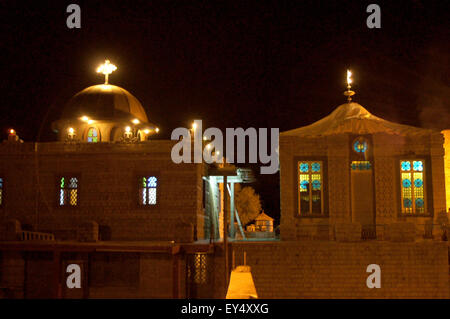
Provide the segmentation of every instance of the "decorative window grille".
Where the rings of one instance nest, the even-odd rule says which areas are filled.
[[[403,214],[422,214],[426,213],[425,182],[425,164],[423,160],[402,160],[400,163],[401,185],[401,210]]]
[[[79,182],[77,177],[61,177],[60,181],[59,200],[59,205],[62,206],[77,206],[78,204],[78,182]]]
[[[196,284],[205,284],[207,281],[207,255],[203,253],[197,253],[194,255],[193,266],[193,271],[188,274],[189,275],[190,275],[192,281]]]
[[[87,138],[87,142],[92,143],[97,143],[99,141],[98,130],[95,128],[91,128],[93,127],[89,128]]]
[[[323,184],[322,186],[323,178],[323,167],[321,161],[302,161],[298,163],[298,183],[299,213],[301,215],[320,215],[324,213],[323,204]]]
[[[157,177],[153,176],[148,176],[150,177],[141,177],[140,180],[140,187],[139,191],[140,199],[140,204],[145,206],[150,205],[156,205],[157,201],[157,184],[158,182]]]
[[[370,170],[372,166],[371,165],[370,161],[352,161],[351,165],[351,169],[354,170]]]

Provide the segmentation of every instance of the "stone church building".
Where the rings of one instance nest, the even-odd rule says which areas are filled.
[[[362,106],[354,102],[348,102],[338,107],[328,116],[308,126],[281,133],[280,141],[282,232],[283,239],[296,240],[307,238],[334,238],[338,236],[360,236],[361,232],[364,238],[384,239],[388,236],[409,236],[423,238],[442,235],[441,218],[446,218],[446,202],[444,164],[444,137],[440,132],[393,123],[373,115]]]
[[[137,98],[126,90],[106,82],[104,84],[91,86],[74,95],[62,109],[61,117],[51,125],[57,136],[56,142],[23,142],[12,128],[7,139],[0,145],[0,294],[13,298],[111,298],[195,297],[199,294],[194,291],[210,284],[205,271],[207,260],[214,250],[212,243],[223,238],[224,210],[234,206],[234,184],[250,181],[248,171],[231,166],[224,167],[204,164],[175,164],[171,158],[171,150],[176,141],[152,139],[160,129],[149,121],[145,110]],[[66,264],[79,264],[85,274],[82,289],[68,290],[64,282]],[[224,194],[224,179],[227,180],[228,192]],[[222,205],[226,198],[228,206]]]
[[[171,150],[176,141],[155,139],[160,129],[135,96],[126,90],[108,83],[108,76],[113,70],[108,61],[102,68],[106,83],[89,87],[74,95],[62,109],[61,117],[51,125],[57,136],[54,142],[23,142],[12,128],[7,140],[0,144],[0,298],[225,298],[230,272],[238,264],[250,265],[257,295],[261,298],[450,298],[448,222],[449,185],[450,167],[450,134],[393,123],[374,116],[362,106],[350,100],[353,91],[347,90],[348,102],[338,107],[328,116],[308,126],[281,133],[279,142],[280,166],[281,238],[246,238],[234,201],[234,184],[253,181],[250,170],[227,165],[186,163],[176,164],[171,160]],[[379,264],[382,272],[382,289],[369,289],[366,285],[368,264]],[[82,275],[81,288],[70,289],[66,283],[67,265],[79,264]]]

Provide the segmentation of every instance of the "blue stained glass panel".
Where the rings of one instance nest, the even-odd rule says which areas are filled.
[[[405,199],[403,200],[404,206],[404,207],[409,208],[412,206],[412,202],[411,199]]]
[[[309,183],[308,181],[304,180],[302,182],[301,180],[300,187],[303,189],[307,189],[307,187]]]
[[[313,190],[317,190],[320,189],[321,185],[321,182],[318,180],[313,180],[312,183]]]
[[[321,168],[320,165],[320,163],[312,163],[311,166],[311,170],[314,172],[319,172]]]
[[[157,187],[157,178],[154,176],[152,176],[148,178],[148,187]]]
[[[303,172],[307,172],[309,171],[309,167],[308,163],[300,163],[300,171]]]
[[[423,162],[421,161],[414,161],[413,163],[413,167],[414,171],[423,171]]]
[[[407,188],[411,187],[411,180],[409,179],[404,179],[402,182],[403,187]]]
[[[420,198],[419,198],[415,200],[415,203],[418,208],[422,208],[424,205],[424,200]]]
[[[353,146],[355,151],[355,152],[360,153],[364,153],[367,149],[367,143],[364,141],[355,141]]]
[[[422,179],[415,179],[414,182],[415,187],[419,187],[418,188],[422,187],[423,183]]]
[[[401,163],[401,167],[403,171],[409,171],[411,169],[411,165],[409,161],[402,161]]]

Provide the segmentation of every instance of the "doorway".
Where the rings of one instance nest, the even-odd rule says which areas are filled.
[[[373,172],[371,163],[368,161],[360,161],[358,162],[352,162],[351,169],[351,198],[352,222],[360,223],[362,227],[362,239],[376,239],[375,218],[374,201],[373,178]]]

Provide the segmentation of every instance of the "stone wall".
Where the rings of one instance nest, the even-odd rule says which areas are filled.
[[[60,297],[66,298],[173,298],[173,255],[166,253],[118,253],[61,253],[59,269],[61,273],[59,281]],[[55,266],[52,252],[12,252],[2,251],[0,255],[0,287],[5,289],[0,290],[0,297],[15,299],[27,298],[28,299],[55,298],[54,282],[55,274],[58,270]],[[67,277],[65,270],[68,264],[73,263],[80,265],[82,272],[82,280],[81,289],[67,289],[65,281]],[[186,288],[185,284],[186,272],[186,256],[181,256],[179,262],[180,278],[179,298],[185,297]]]
[[[234,243],[232,246],[235,251],[237,265],[242,264],[244,250],[247,256],[247,265],[251,266],[252,274],[259,298],[449,298],[449,274],[448,243],[425,242],[421,243],[396,243],[371,241],[357,243],[323,242],[280,242]],[[366,271],[368,264],[378,264],[381,268],[381,288],[369,289],[366,284],[366,280],[369,275]],[[215,261],[219,271],[223,267],[223,257]],[[218,272],[218,281],[222,279],[223,272]]]
[[[282,240],[304,240],[310,238],[327,239],[323,231],[328,226],[329,234],[329,239],[333,239],[336,224],[352,221],[351,185],[350,174],[350,163],[355,155],[351,150],[351,142],[353,137],[347,134],[342,134],[321,138],[308,138],[292,136],[280,136],[280,182],[281,236]],[[436,238],[440,237],[438,224],[434,227],[428,225],[437,224],[437,216],[446,211],[445,202],[444,147],[443,135],[439,133],[434,133],[427,136],[415,136],[407,137],[382,133],[378,133],[371,136],[372,143],[369,154],[372,164],[374,185],[375,219],[377,234],[382,239],[382,232],[384,225],[401,221],[409,222],[415,224],[417,229],[417,237],[421,238],[434,236]],[[296,164],[300,160],[322,160],[327,173],[324,177],[324,206],[328,208],[328,217],[312,216],[298,216],[298,186]],[[400,194],[400,178],[399,163],[402,158],[424,158],[426,163],[426,190],[427,214],[423,216],[403,216],[399,213],[401,209]]]
[[[174,141],[156,141],[133,144],[98,143],[94,144],[34,143],[14,144],[5,143],[0,145],[0,174],[4,179],[4,201],[0,211],[0,220],[16,218],[29,230],[55,233],[57,239],[76,239],[78,227],[86,221],[96,221],[99,225],[99,235],[101,239],[116,240],[174,240],[180,242],[188,242],[205,236],[203,219],[205,215],[202,205],[202,184],[203,164],[174,164],[170,157],[171,149]],[[59,182],[58,176],[75,176],[79,177],[78,207],[62,207],[58,206]],[[158,176],[157,206],[140,206],[138,202],[139,196],[139,176]],[[199,232],[194,236],[194,229]]]

